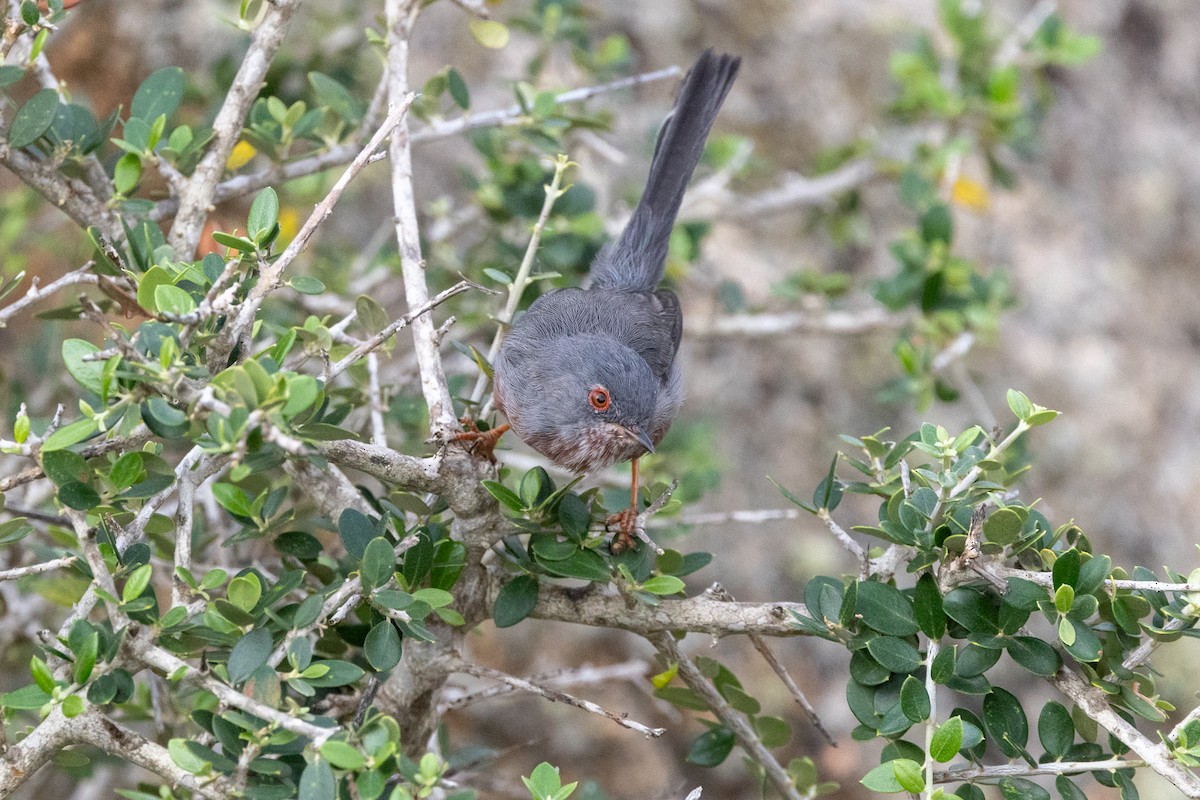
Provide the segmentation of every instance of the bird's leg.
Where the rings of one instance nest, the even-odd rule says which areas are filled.
[[[639,504],[638,497],[639,469],[638,471],[639,458],[634,458],[631,462],[631,503],[630,507],[621,512],[611,515],[606,521],[606,526],[617,529],[615,535],[609,547],[614,554],[618,554],[633,547],[637,534],[636,530]]]
[[[501,437],[511,427],[506,423],[483,431],[479,430],[475,420],[467,417],[460,421],[467,429],[452,436],[450,440],[463,443],[468,452],[484,457],[491,463],[496,463],[494,450]]]

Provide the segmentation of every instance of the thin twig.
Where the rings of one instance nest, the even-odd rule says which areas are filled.
[[[935,771],[933,775],[933,783],[944,783],[996,779],[1003,777],[1030,777],[1042,775],[1066,775],[1100,771],[1110,771],[1143,767],[1147,764],[1141,760],[1116,758],[1107,760],[1090,762],[1047,762],[1032,766],[1024,764],[1013,764],[986,766],[965,766]]]
[[[589,701],[558,690],[542,686],[528,680],[512,676],[495,669],[459,658],[453,664],[454,671],[500,682],[511,686],[516,689],[540,696],[554,702],[560,702],[609,719],[621,726],[638,732],[648,737],[658,737],[665,733],[665,728],[653,728],[630,719],[626,715],[618,714]]]
[[[856,335],[899,328],[906,324],[907,318],[877,306],[853,311],[840,310],[802,311],[779,313],[749,313],[697,319],[685,328],[685,336],[698,339],[733,336],[747,338],[774,337],[782,334],[799,332],[838,335]]]
[[[39,280],[36,276],[32,278],[30,288],[22,297],[0,310],[0,328],[6,327],[8,321],[11,317],[25,308],[49,296],[66,287],[78,285],[95,285],[99,283],[99,277],[92,272],[94,261],[90,261],[79,268],[67,273],[44,287],[39,287]]]
[[[22,567],[17,567],[4,570],[0,570],[0,581],[16,580],[31,575],[39,574],[69,567],[73,565],[78,561],[78,557],[73,555],[58,558]]]
[[[785,666],[771,650],[765,639],[757,634],[749,634],[750,641],[756,649],[788,689],[796,703],[805,711],[813,725],[831,747],[837,747],[837,742],[824,726],[814,707],[787,670]],[[715,583],[704,592],[720,601],[734,602],[735,598],[721,583]]]

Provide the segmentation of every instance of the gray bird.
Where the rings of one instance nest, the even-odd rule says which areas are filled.
[[[576,472],[592,472],[620,461],[633,460],[633,515],[637,508],[637,459],[657,446],[667,432],[683,401],[683,385],[676,357],[682,333],[680,300],[669,290],[656,288],[662,278],[669,239],[687,184],[701,156],[707,136],[738,71],[740,58],[705,52],[684,78],[674,108],[661,127],[643,195],[619,239],[605,247],[591,264],[592,285],[589,289],[565,288],[545,293],[513,325],[494,363],[494,402],[507,418],[512,430],[525,442],[560,466]]]

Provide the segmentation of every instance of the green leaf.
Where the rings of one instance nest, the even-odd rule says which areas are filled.
[[[1051,645],[1035,637],[1017,636],[1007,641],[1007,650],[1011,658],[1024,668],[1034,674],[1044,677],[1051,677],[1056,674],[1060,666],[1060,659],[1058,654]]]
[[[246,492],[239,487],[229,483],[219,482],[212,485],[212,493],[218,504],[235,516],[250,518],[254,516],[253,501]]]
[[[300,778],[298,800],[337,800],[337,791],[335,777],[329,763],[321,759],[316,759],[305,766]]]
[[[122,590],[122,599],[123,603],[129,603],[138,598],[143,594],[149,585],[152,575],[152,565],[144,564],[132,572],[127,579]]]
[[[87,511],[98,506],[101,502],[100,496],[90,485],[77,481],[73,481],[62,486],[59,490],[57,495],[60,502],[70,508],[81,511]]]
[[[126,153],[114,164],[113,177],[113,183],[115,191],[122,196],[127,196],[135,190],[142,174],[142,164],[141,157],[135,153]]]
[[[1001,797],[1005,800],[1051,800],[1051,796],[1047,790],[1032,781],[1021,778],[1002,778],[999,783]]]
[[[864,624],[876,631],[894,636],[907,636],[917,633],[919,629],[914,613],[912,602],[895,587],[875,581],[862,581],[857,584],[856,608]]]
[[[683,591],[685,587],[684,582],[675,576],[667,575],[661,575],[650,578],[640,586],[643,590],[656,595],[670,595],[679,593]]]
[[[955,757],[962,745],[963,737],[963,724],[961,718],[957,716],[953,716],[935,730],[930,745],[930,756],[939,763],[947,763]]]
[[[58,112],[59,102],[58,93],[52,89],[42,89],[22,105],[15,114],[8,133],[8,145],[14,148],[22,148],[34,143],[49,130]]]
[[[91,477],[91,469],[80,455],[69,450],[57,450],[42,454],[42,467],[47,477],[58,487],[73,482],[89,482]]]
[[[914,676],[909,675],[901,686],[900,699],[901,709],[907,719],[915,723],[922,722],[928,718],[931,711],[930,699],[923,682]]]
[[[705,767],[715,767],[722,763],[729,755],[735,743],[735,737],[732,731],[722,726],[716,726],[698,736],[692,743],[686,756],[686,762]]]
[[[1062,759],[1073,745],[1075,736],[1075,728],[1069,711],[1062,705],[1054,701],[1048,701],[1041,711],[1038,721],[1038,736],[1040,742],[1047,753],[1057,759]]]
[[[942,203],[936,203],[923,214],[920,221],[921,235],[922,240],[928,244],[939,242],[947,244],[952,240],[953,232],[953,219],[949,207]]]
[[[537,602],[539,583],[533,576],[521,575],[506,583],[498,593],[493,612],[494,622],[498,628],[510,627],[517,624],[531,613]]]
[[[1112,559],[1106,555],[1094,555],[1081,566],[1074,588],[1077,595],[1085,595],[1093,593],[1102,586],[1112,570]]]
[[[777,717],[763,715],[754,717],[752,721],[755,730],[765,747],[772,748],[784,746],[791,740],[791,727],[782,719]]]
[[[989,541],[1001,545],[1009,545],[1017,541],[1020,537],[1024,523],[1022,516],[1012,508],[999,508],[985,520],[983,527],[983,533]]]
[[[925,788],[923,769],[921,764],[911,759],[902,758],[891,761],[896,779],[902,788],[911,793],[918,794]]]
[[[1011,758],[1021,757],[1028,740],[1028,723],[1023,709],[1019,700],[1009,692],[998,687],[993,687],[992,691],[983,700],[983,721],[988,740],[994,744],[1007,756]]]
[[[104,365],[102,361],[85,361],[84,358],[99,352],[99,348],[89,342],[80,339],[70,338],[64,340],[61,347],[61,355],[67,370],[79,385],[98,396],[102,393],[101,378]]]
[[[1033,411],[1033,405],[1026,395],[1014,389],[1009,389],[1007,393],[1007,401],[1010,409],[1018,419],[1025,420]]]
[[[227,589],[227,597],[230,603],[242,611],[248,613],[256,607],[262,595],[262,587],[258,576],[252,572],[232,579]]]
[[[99,632],[93,629],[86,635],[81,643],[73,648],[75,659],[73,670],[74,682],[79,685],[85,684],[91,675],[97,659],[99,650]]]
[[[525,508],[524,504],[519,496],[511,490],[498,482],[489,480],[483,480],[480,483],[500,504],[515,512],[521,513]]]
[[[1088,800],[1086,793],[1081,790],[1073,783],[1070,778],[1064,775],[1060,775],[1055,780],[1055,786],[1062,800]]]
[[[168,752],[173,762],[187,773],[198,774],[211,768],[209,763],[194,753],[188,746],[188,740],[176,737],[168,742]]]
[[[557,513],[559,523],[565,535],[577,542],[583,540],[587,536],[590,523],[590,509],[576,494],[568,492],[560,500]]]
[[[361,769],[366,763],[366,759],[360,751],[346,742],[335,740],[328,740],[319,749],[321,756],[327,760],[333,767],[344,770],[354,770]]]
[[[15,65],[5,65],[0,67],[0,88],[4,88],[13,84],[20,80],[25,74],[25,68]]]
[[[157,435],[167,439],[179,439],[189,432],[191,426],[187,416],[183,411],[170,405],[161,397],[155,396],[148,399],[140,408],[141,417],[149,429]]]
[[[118,491],[129,488],[139,481],[145,473],[143,463],[142,452],[132,451],[124,454],[115,462],[109,472],[108,479]]]
[[[190,313],[196,309],[195,301],[188,292],[177,286],[169,284],[164,284],[156,287],[154,293],[155,309],[160,312],[182,316]]]
[[[253,630],[238,640],[231,651],[227,664],[227,669],[230,683],[236,685],[243,683],[260,667],[266,664],[272,650],[272,635],[264,626]]]
[[[361,512],[355,509],[345,509],[339,517],[338,522],[338,530],[349,555],[357,560],[361,561],[365,553],[366,548],[370,541],[378,535],[378,529],[374,522]]]
[[[367,634],[363,647],[366,659],[377,672],[387,672],[398,664],[402,655],[402,645],[399,633],[389,619],[384,619],[373,626]]]
[[[1080,576],[1081,566],[1081,558],[1078,550],[1073,548],[1057,555],[1052,569],[1053,581],[1053,586],[1055,590],[1064,585],[1070,585],[1073,589]]]
[[[997,609],[991,598],[974,589],[966,587],[958,587],[945,596],[943,600],[943,607],[946,614],[972,633],[987,635],[994,635],[1000,631]]]
[[[310,295],[318,295],[322,293],[326,290],[325,284],[315,277],[303,275],[298,275],[289,279],[287,283],[293,289],[301,294]]]
[[[471,34],[479,44],[488,49],[503,49],[508,43],[510,35],[506,26],[499,22],[492,20],[486,20],[475,17],[471,17],[468,21],[468,27]]]
[[[915,619],[922,632],[931,639],[938,640],[945,634],[946,624],[946,616],[943,609],[942,597],[937,585],[936,580],[931,573],[926,572],[919,578],[915,587],[913,603]]]
[[[7,710],[34,710],[39,709],[52,700],[51,695],[35,683],[10,692],[0,695],[0,706]]]
[[[576,578],[597,582],[607,582],[611,577],[610,569],[602,557],[595,551],[584,549],[578,549],[565,559],[543,562],[539,562],[546,571],[558,576]]]
[[[361,579],[364,590],[369,591],[384,586],[392,577],[396,567],[396,558],[392,544],[386,539],[382,537],[375,537],[369,541],[362,556]]]
[[[37,687],[47,694],[52,694],[57,685],[52,673],[45,661],[36,656],[32,656],[30,664],[30,669],[33,680]]]
[[[452,68],[447,71],[447,77],[449,93],[456,104],[463,110],[467,110],[470,104],[469,91],[467,86],[460,73],[456,70]]]
[[[254,255],[257,249],[255,244],[246,238],[234,236],[223,232],[216,231],[211,234],[211,238],[219,244],[237,251],[250,255]]]
[[[878,636],[869,640],[867,644],[867,650],[877,662],[894,673],[903,674],[911,672],[921,665],[921,657],[917,649],[910,643],[902,639],[889,636]]]
[[[906,791],[905,787],[899,782],[894,765],[895,761],[887,761],[870,770],[860,781],[865,787],[874,792],[883,794],[898,793]]]
[[[355,124],[363,117],[363,110],[361,105],[342,84],[330,77],[319,72],[308,72],[308,80],[315,92],[319,103],[350,124]]]
[[[136,91],[130,107],[130,116],[144,120],[150,124],[160,116],[170,117],[179,106],[184,90],[184,72],[179,66],[168,66],[160,69],[152,73],[143,81]]]
[[[65,718],[70,719],[80,715],[84,712],[85,706],[83,698],[76,694],[72,694],[64,699],[62,703],[62,711]]]
[[[248,236],[257,243],[263,244],[266,237],[273,232],[278,223],[279,209],[279,200],[274,188],[266,187],[257,194],[248,213],[247,224]]]
[[[314,687],[321,688],[333,688],[353,684],[362,678],[365,672],[362,668],[348,662],[335,660],[319,660],[310,664],[308,670],[318,667],[324,667],[328,670],[320,677],[306,677],[307,682]]]

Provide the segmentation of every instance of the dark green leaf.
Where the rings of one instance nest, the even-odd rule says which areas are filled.
[[[1051,645],[1037,638],[1022,636],[1017,636],[1008,641],[1007,648],[1010,657],[1025,669],[1037,675],[1044,677],[1051,677],[1057,672],[1060,665],[1060,659],[1058,654]]]
[[[80,455],[68,450],[56,450],[42,454],[42,464],[45,474],[57,486],[62,486],[74,482],[89,482],[91,475],[91,471],[86,462]]]
[[[1047,790],[1031,781],[1021,778],[1002,778],[999,784],[1001,795],[1005,800],[1051,800],[1051,796]]]
[[[900,699],[901,707],[904,714],[913,723],[922,722],[928,718],[931,710],[930,698],[923,683],[916,676],[909,675],[901,686]]]
[[[922,632],[931,639],[939,639],[944,635],[946,627],[946,618],[943,608],[942,596],[938,589],[936,580],[931,573],[925,573],[918,579],[914,592],[914,598],[913,602],[915,619]]]
[[[867,650],[877,662],[894,673],[903,674],[911,672],[921,664],[921,656],[913,645],[902,639],[889,636],[878,636],[869,640],[867,644]]]
[[[274,188],[266,187],[259,192],[252,203],[247,220],[247,229],[249,237],[256,242],[262,244],[265,237],[274,230],[278,223],[279,211],[279,200]]]
[[[465,567],[467,553],[465,545],[457,541],[447,539],[438,543],[434,552],[432,567],[430,573],[430,583],[433,588],[448,590],[452,588]]]
[[[169,118],[177,108],[182,98],[184,89],[184,73],[180,67],[171,66],[159,69],[147,77],[138,88],[131,103],[130,112],[131,117],[139,118],[151,123],[161,115]]]
[[[919,629],[914,613],[912,602],[895,587],[875,581],[862,581],[857,584],[856,609],[864,624],[876,631],[894,636],[905,636],[917,633]]]
[[[456,70],[452,68],[447,71],[447,77],[449,93],[456,104],[463,110],[467,110],[470,104],[469,91],[467,86],[460,73]]]
[[[1058,555],[1053,566],[1053,586],[1055,590],[1064,585],[1068,585],[1073,588],[1078,581],[1080,574],[1080,556],[1079,551],[1073,548]]]
[[[574,493],[567,493],[560,499],[558,507],[558,521],[565,535],[576,541],[580,541],[587,536],[590,523],[590,512],[587,505]]]
[[[1010,758],[1020,757],[1028,742],[1028,722],[1020,702],[1014,695],[998,687],[993,687],[992,691],[983,700],[983,722],[989,740]]]
[[[1068,776],[1061,775],[1055,778],[1055,786],[1062,800],[1088,800],[1087,794],[1076,786]]]
[[[355,509],[344,509],[338,520],[338,530],[349,555],[358,561],[362,560],[368,543],[378,535],[379,531],[375,523],[361,512]]]
[[[523,511],[525,507],[520,497],[509,489],[496,481],[484,480],[480,483],[487,491],[503,505],[513,511],[518,513]]]
[[[1086,595],[1094,592],[1101,587],[1110,574],[1112,567],[1112,559],[1106,555],[1094,555],[1082,565],[1074,588],[1077,595]]]
[[[59,102],[58,93],[52,89],[42,89],[27,101],[15,114],[8,133],[8,144],[14,148],[22,148],[34,143],[49,130],[58,112]]]
[[[101,501],[99,494],[89,485],[77,481],[73,481],[61,486],[58,492],[58,500],[68,507],[80,511],[87,511],[99,505]]]
[[[1070,714],[1065,707],[1054,701],[1050,701],[1043,707],[1038,720],[1038,734],[1039,740],[1046,752],[1056,759],[1062,759],[1074,743],[1075,729]]]
[[[141,415],[148,428],[154,433],[167,439],[179,439],[190,431],[190,422],[184,412],[171,406],[161,397],[156,396],[148,399],[141,407]]]
[[[547,572],[563,577],[569,577],[598,582],[607,582],[611,577],[610,569],[599,554],[592,550],[578,549],[566,559],[547,562],[542,565]]]
[[[318,758],[306,765],[301,775],[299,785],[299,800],[337,800],[337,791],[335,778],[329,762]]]
[[[326,288],[323,282],[313,276],[298,275],[289,279],[287,283],[293,289],[301,294],[310,295],[318,295],[324,292]]]
[[[735,737],[732,731],[722,726],[712,728],[699,736],[693,741],[686,757],[686,762],[705,767],[715,767],[722,763],[731,752],[735,742]]]
[[[368,591],[384,586],[391,579],[396,567],[396,559],[392,544],[386,539],[382,537],[375,537],[370,540],[366,546],[362,557],[361,576],[362,586]]]
[[[920,223],[922,240],[929,245],[936,241],[948,244],[952,240],[953,230],[953,219],[949,208],[945,204],[937,203],[932,206],[922,215]]]
[[[377,672],[387,672],[398,664],[402,655],[402,645],[399,633],[389,619],[385,619],[374,625],[368,633],[364,642],[364,653],[367,660]]]
[[[936,684],[944,684],[954,677],[957,664],[957,645],[940,649],[936,655],[930,668],[932,677]]]
[[[494,619],[496,626],[501,628],[513,626],[525,618],[532,611],[536,604],[539,586],[536,579],[527,575],[521,575],[508,582],[498,593],[493,612]]]
[[[311,685],[318,688],[333,688],[348,685],[356,682],[365,674],[363,669],[353,664],[343,661],[325,660],[323,661],[315,661],[309,665],[308,671],[319,665],[325,667],[329,670],[319,677],[306,677],[307,682]]]
[[[227,668],[230,682],[235,685],[239,685],[249,678],[258,668],[266,664],[272,649],[272,638],[268,629],[259,627],[253,630],[238,640],[230,653]]]
[[[945,614],[973,633],[987,635],[994,635],[999,632],[998,616],[996,608],[991,598],[974,589],[966,587],[958,587],[945,596],[943,600]]]

